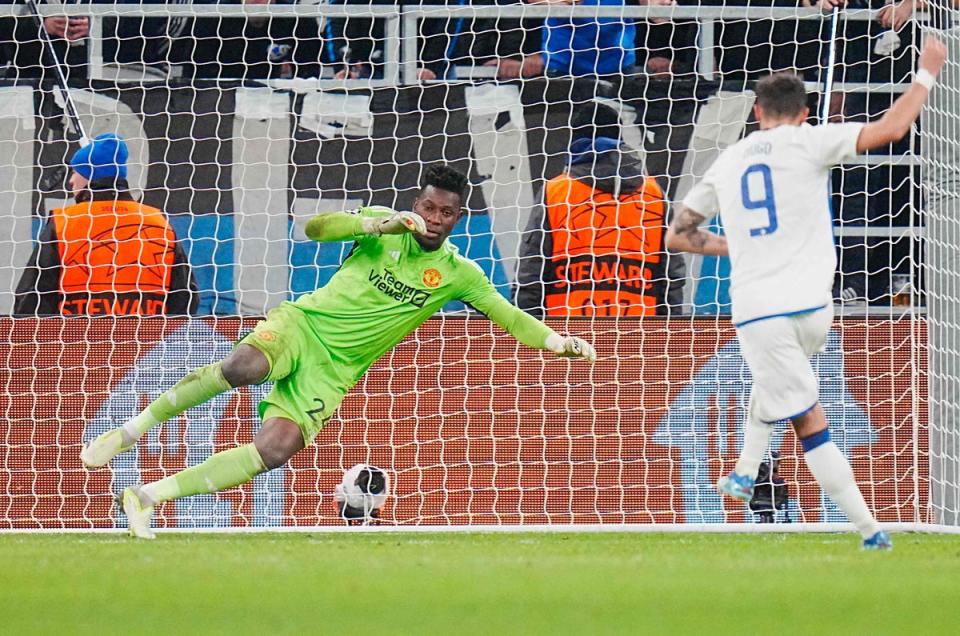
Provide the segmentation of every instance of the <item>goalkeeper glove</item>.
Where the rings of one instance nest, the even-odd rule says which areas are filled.
[[[560,357],[575,358],[580,358],[592,362],[596,362],[596,352],[593,346],[582,338],[571,336],[562,337],[557,334],[552,334],[547,338],[546,347],[555,353]]]
[[[397,212],[383,206],[369,206],[360,210],[373,210],[379,212],[389,212],[391,216],[383,217],[366,217],[362,219],[363,230],[367,234],[378,236],[386,234],[401,234],[405,232],[411,232],[415,234],[424,234],[427,230],[425,221],[420,215],[414,212]]]

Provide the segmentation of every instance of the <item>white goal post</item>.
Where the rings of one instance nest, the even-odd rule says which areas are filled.
[[[127,523],[112,499],[127,486],[164,477],[252,438],[265,385],[229,392],[158,427],[103,471],[87,473],[77,458],[81,444],[132,416],[189,370],[221,358],[272,306],[312,291],[330,279],[351,247],[307,241],[303,228],[311,215],[369,204],[409,207],[425,166],[444,161],[470,175],[467,213],[451,241],[476,262],[504,295],[513,299],[533,248],[592,237],[561,275],[545,267],[543,283],[617,294],[631,276],[650,286],[651,309],[613,317],[601,306],[541,305],[551,326],[592,340],[601,359],[590,369],[524,348],[467,306],[451,303],[372,367],[311,447],[242,488],[163,504],[155,520],[161,530],[240,531],[341,530],[332,494],[345,468],[365,462],[389,470],[394,489],[377,530],[664,531],[835,531],[847,528],[843,514],[818,489],[786,424],[773,437],[788,498],[767,524],[751,508],[721,500],[712,484],[735,463],[751,382],[729,320],[729,264],[717,258],[680,258],[659,245],[668,214],[594,228],[578,237],[538,228],[546,182],[569,169],[576,115],[599,106],[612,109],[626,149],[640,158],[668,204],[683,197],[721,150],[752,130],[753,82],[769,70],[793,69],[804,75],[813,105],[821,102],[829,17],[807,8],[514,5],[434,6],[304,2],[266,5],[41,4],[41,15],[86,18],[90,33],[57,54],[72,59],[68,93],[88,134],[115,133],[127,140],[130,192],[168,215],[200,291],[194,317],[66,317],[16,313],[20,283],[52,211],[72,203],[63,166],[79,143],[24,5],[0,5],[0,181],[0,531],[117,531]],[[947,32],[952,57],[917,130],[887,152],[857,158],[835,171],[833,203],[840,264],[835,287],[837,318],[824,352],[815,358],[824,410],[870,506],[887,528],[955,533],[960,526],[960,178],[960,36]],[[856,121],[879,116],[909,82],[920,30],[913,22],[901,32],[902,46],[889,57],[873,52],[880,29],[871,10],[841,12],[830,118]],[[542,21],[607,20],[637,44],[629,73],[570,77],[536,54]],[[597,275],[603,249],[618,252],[616,263]],[[123,58],[128,50],[153,52],[150,60]],[[507,77],[511,59],[530,76]]]
[[[960,263],[957,252],[951,245],[955,237],[960,236],[960,179],[957,175],[960,158],[960,70],[960,30],[953,28],[938,32],[948,47],[949,60],[922,116],[923,177],[921,184],[926,205],[925,262],[929,293],[927,321],[930,344],[929,390],[930,420],[929,460],[930,502],[936,521],[954,526],[960,525],[960,421],[956,408],[960,401],[960,368],[955,346],[960,338],[960,305],[954,297],[960,278]]]

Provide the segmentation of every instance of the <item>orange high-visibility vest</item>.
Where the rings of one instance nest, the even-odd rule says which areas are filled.
[[[166,218],[159,210],[133,201],[121,200],[105,200],[82,203],[53,211],[61,265],[60,284],[61,299],[60,310],[63,315],[163,315],[166,296],[169,290],[175,254],[176,237]]]
[[[663,275],[665,220],[665,206],[661,189],[652,177],[647,177],[641,189],[615,197],[611,194],[594,188],[563,173],[549,181],[545,189],[545,202],[554,253],[546,255],[547,264],[544,301],[547,315],[592,316],[630,316],[655,315],[657,303],[663,304],[662,294],[654,290],[665,287],[654,282]]]

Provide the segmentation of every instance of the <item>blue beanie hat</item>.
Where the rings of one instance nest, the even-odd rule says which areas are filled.
[[[111,133],[107,133],[97,136],[87,145],[77,150],[73,155],[70,161],[71,168],[89,181],[107,178],[127,178],[127,167],[128,151],[126,143],[118,135]]]

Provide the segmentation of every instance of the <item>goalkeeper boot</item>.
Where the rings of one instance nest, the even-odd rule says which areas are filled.
[[[719,479],[717,483],[717,490],[722,494],[748,502],[753,498],[754,483],[754,479],[745,475],[740,475],[735,472],[732,472],[727,475]]]
[[[893,544],[889,534],[883,531],[879,531],[869,538],[863,540],[863,550],[893,550]]]
[[[84,446],[80,453],[80,458],[85,467],[89,470],[97,469],[107,464],[116,456],[134,447],[138,443],[135,439],[125,445],[125,431],[121,428],[116,428],[102,434]]]
[[[119,498],[119,502],[127,517],[129,534],[134,537],[142,539],[154,539],[155,535],[151,528],[152,515],[154,509],[154,505],[144,505],[140,486],[133,486],[125,489]]]

